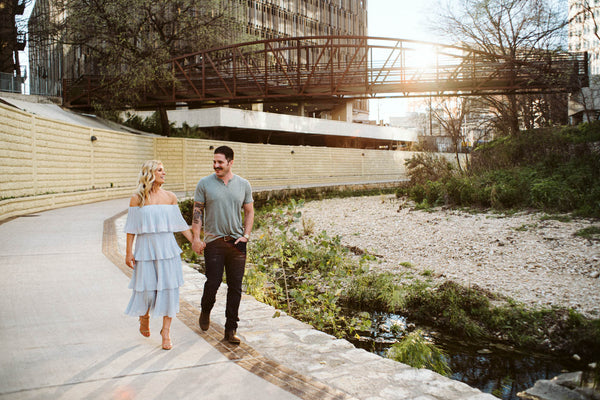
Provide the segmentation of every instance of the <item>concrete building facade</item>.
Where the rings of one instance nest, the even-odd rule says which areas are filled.
[[[583,89],[578,93],[571,96],[569,102],[569,118],[572,124],[600,119],[600,32],[597,27],[600,23],[600,0],[569,0],[569,15],[568,38],[569,52],[587,52],[590,78],[589,87]]]

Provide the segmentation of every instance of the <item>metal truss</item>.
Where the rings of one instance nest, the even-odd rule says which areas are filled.
[[[393,97],[458,96],[563,92],[573,92],[588,85],[587,53],[565,53],[523,49],[517,57],[510,58],[469,48],[409,40],[360,36],[314,36],[264,40],[205,50],[172,59],[166,67],[172,71],[173,81],[158,83],[155,91],[143,94],[139,107],[172,107],[184,105],[192,107],[268,102],[337,102],[345,100]],[[90,107],[92,99],[106,95],[106,88],[99,77],[85,76],[76,81],[64,81],[64,104],[73,107]]]

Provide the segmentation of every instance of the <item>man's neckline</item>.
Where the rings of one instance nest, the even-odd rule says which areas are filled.
[[[226,182],[222,179],[218,177],[216,173],[214,173],[214,176],[215,178],[226,186],[234,179],[236,175],[233,173],[232,173],[230,178]]]

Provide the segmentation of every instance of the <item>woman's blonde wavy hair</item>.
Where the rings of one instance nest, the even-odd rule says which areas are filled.
[[[135,192],[140,198],[140,203],[139,207],[143,207],[145,203],[148,198],[154,182],[155,180],[155,173],[156,171],[162,163],[160,160],[149,160],[144,163],[139,174],[138,181],[138,185]]]

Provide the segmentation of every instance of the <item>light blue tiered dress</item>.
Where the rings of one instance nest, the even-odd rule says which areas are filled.
[[[181,251],[172,232],[181,232],[190,228],[181,215],[178,205],[147,205],[142,207],[130,207],[124,229],[126,233],[135,234],[135,248],[134,252],[135,266],[129,287],[133,292],[125,313],[132,316],[143,316],[149,309],[151,317],[175,317],[179,309],[179,287],[183,285],[183,279],[181,259]]]

